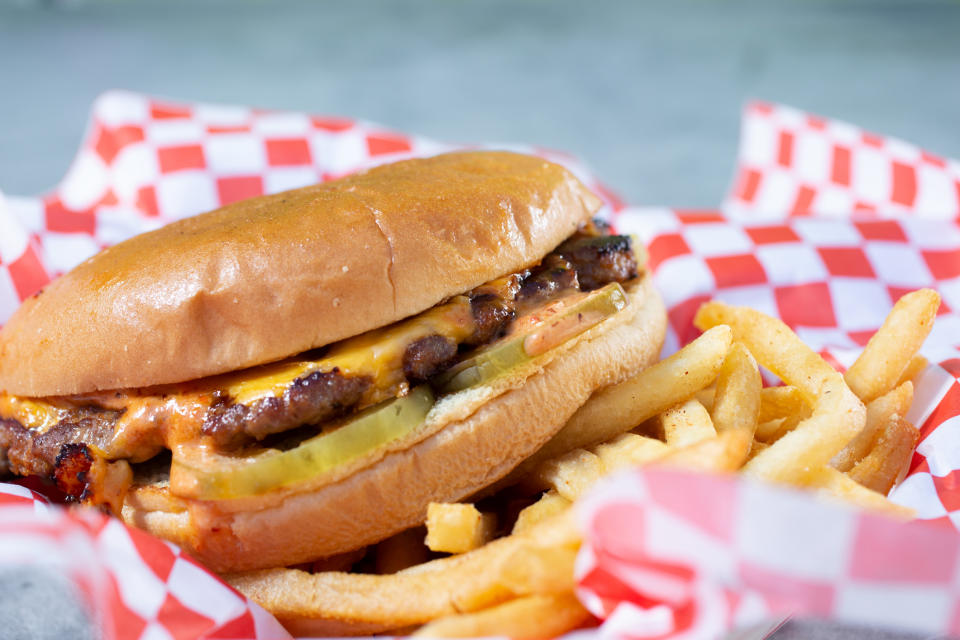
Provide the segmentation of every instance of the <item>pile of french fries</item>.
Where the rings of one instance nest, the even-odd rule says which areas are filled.
[[[590,617],[574,596],[573,564],[580,542],[570,507],[604,475],[623,468],[655,464],[707,472],[741,472],[762,480],[796,486],[899,518],[911,518],[912,511],[889,501],[885,496],[905,472],[920,434],[905,418],[913,397],[913,380],[928,364],[917,352],[932,327],[940,299],[933,290],[920,290],[903,296],[846,374],[839,373],[780,321],[752,309],[711,302],[700,307],[694,322],[704,333],[680,351],[628,380],[597,392],[549,443],[497,486],[495,497],[484,496],[475,504],[433,504],[426,520],[426,544],[431,551],[455,554],[426,561],[423,532],[407,532],[376,546],[376,567],[386,575],[268,571],[231,579],[236,586],[283,618],[301,616],[310,605],[317,614],[342,620],[361,617],[371,630],[420,627],[413,635],[443,637],[504,635],[517,638],[554,636],[584,624]],[[304,602],[274,602],[280,584],[295,578]],[[759,365],[777,376],[783,385],[763,387]],[[483,512],[484,504],[519,505],[523,508]],[[317,598],[316,593],[336,594],[329,599]]]

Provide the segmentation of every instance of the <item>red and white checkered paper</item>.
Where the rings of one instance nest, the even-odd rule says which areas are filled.
[[[93,510],[81,509],[68,510],[47,504],[43,497],[20,485],[0,483],[0,566],[24,565],[61,572],[70,578],[90,612],[90,625],[99,632],[94,636],[109,639],[176,639],[201,638],[230,640],[252,638],[278,640],[291,637],[272,616],[260,607],[237,593],[176,547]]]
[[[721,211],[691,211],[625,206],[574,159],[561,153],[530,147],[483,145],[537,153],[570,167],[608,202],[604,214],[622,231],[638,234],[648,245],[654,278],[669,308],[668,353],[698,335],[690,322],[699,303],[711,298],[749,305],[782,318],[838,368],[849,365],[900,294],[919,287],[935,286],[945,301],[924,352],[933,364],[921,376],[911,417],[923,436],[907,477],[892,496],[934,522],[902,524],[815,501],[807,495],[737,479],[642,471],[613,478],[591,496],[582,512],[586,542],[578,564],[579,596],[604,623],[595,634],[605,637],[714,637],[733,627],[793,613],[927,631],[960,633],[957,599],[960,513],[960,316],[960,165],[899,141],[777,105],[754,103],[745,108],[735,183]],[[376,163],[459,148],[353,120],[237,107],[175,104],[113,91],[97,100],[86,139],[65,180],[45,197],[0,199],[0,322],[46,281],[102,248],[144,230],[245,197],[274,192],[336,177]],[[145,638],[161,631],[174,638],[238,636],[277,637],[262,612],[211,577],[196,577],[210,588],[185,590],[176,567],[202,575],[176,548],[113,521],[51,507],[8,506],[0,494],[0,540],[3,562],[51,562],[75,578],[102,620],[116,619],[113,638]],[[83,563],[55,546],[63,530],[99,553]],[[17,485],[0,485],[5,492],[30,495]]]

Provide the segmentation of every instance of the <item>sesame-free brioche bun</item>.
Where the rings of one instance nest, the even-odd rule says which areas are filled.
[[[445,397],[437,404],[423,428],[386,450],[381,450],[323,480],[262,496],[211,503],[171,496],[164,477],[139,484],[129,493],[121,515],[129,523],[176,542],[215,571],[230,572],[291,565],[360,548],[424,521],[429,501],[458,501],[499,480],[553,436],[594,391],[641,371],[658,357],[665,334],[667,314],[648,274],[626,288],[629,304],[624,310],[511,374],[487,384]]]
[[[240,202],[139,235],[99,253],[24,302],[0,333],[0,391],[22,396],[50,396],[182,382],[273,361],[392,323],[497,277],[532,266],[596,212],[601,202],[566,169],[536,157],[504,152],[466,152],[393,163],[333,182]]]

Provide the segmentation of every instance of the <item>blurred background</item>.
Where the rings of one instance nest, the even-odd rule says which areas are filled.
[[[751,0],[721,3],[698,0],[659,2],[548,0],[400,0],[391,2],[208,0],[68,1],[0,0],[0,190],[27,196],[49,188],[62,177],[80,141],[91,101],[106,88],[126,88],[178,100],[223,102],[363,118],[412,133],[452,142],[521,142],[565,150],[580,156],[632,203],[708,208],[719,203],[730,180],[737,140],[740,106],[749,98],[778,101],[906,139],[938,154],[960,158],[960,3],[956,0]]]

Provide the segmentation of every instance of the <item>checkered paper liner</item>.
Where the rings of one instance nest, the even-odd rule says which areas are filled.
[[[0,483],[0,566],[26,565],[60,572],[68,577],[90,614],[90,622],[102,638],[184,639],[188,638],[231,639],[261,638],[280,639],[290,637],[278,622],[262,608],[238,594],[175,546],[92,510],[69,510],[49,505],[43,497],[22,486]],[[51,603],[56,611],[62,603]]]
[[[603,213],[622,232],[635,233],[648,244],[651,270],[669,308],[668,353],[697,335],[690,321],[700,302],[712,298],[749,305],[782,318],[839,369],[850,364],[900,294],[921,286],[935,286],[945,301],[924,352],[932,363],[920,377],[911,417],[923,436],[907,477],[892,496],[934,523],[899,524],[811,500],[809,496],[740,480],[646,471],[615,477],[593,494],[582,512],[586,542],[578,564],[579,596],[604,623],[594,634],[604,637],[714,637],[732,627],[791,612],[931,631],[960,633],[956,603],[957,536],[953,525],[960,525],[960,417],[960,361],[957,310],[960,306],[960,165],[901,142],[781,106],[754,102],[744,109],[739,160],[733,187],[721,211],[693,211],[625,206],[571,156],[530,146],[482,145],[536,153],[567,165],[608,203]],[[330,179],[374,164],[463,147],[410,136],[362,121],[238,107],[175,104],[123,92],[110,92],[96,101],[86,139],[65,179],[45,197],[0,200],[0,323],[47,281],[100,249],[142,231],[240,199]],[[171,545],[107,519],[48,506],[18,485],[0,485],[0,553],[4,563],[51,563],[72,576],[115,638],[283,637],[264,612],[206,574]],[[84,556],[57,545],[66,538],[98,553]]]
[[[728,628],[756,627],[765,621],[796,614],[931,633],[960,634],[960,584],[957,579],[960,539],[953,528],[919,520],[906,524],[814,498],[810,493],[723,477],[657,470],[614,477],[588,496],[580,508],[586,539],[577,560],[578,596],[591,612],[606,620],[599,635],[614,638],[713,638]]]

